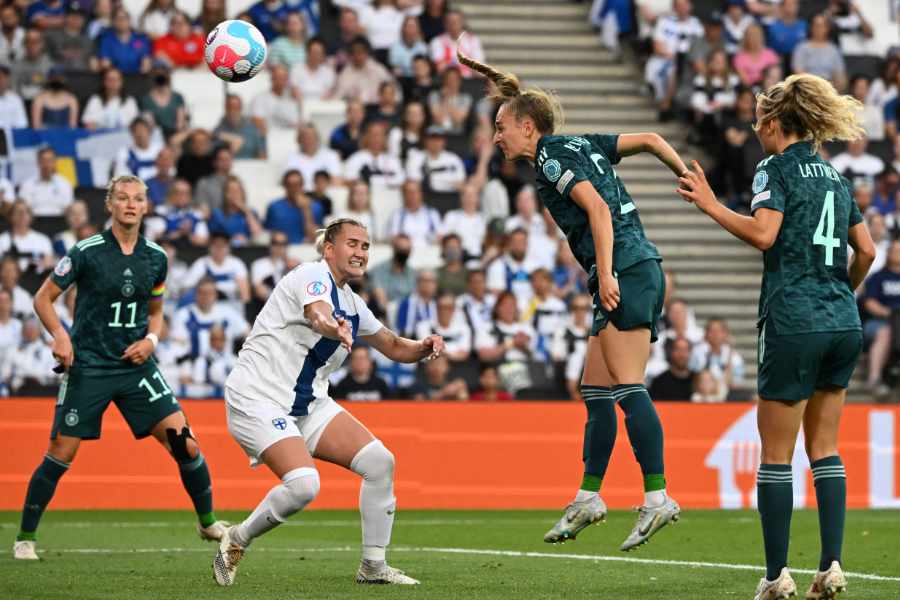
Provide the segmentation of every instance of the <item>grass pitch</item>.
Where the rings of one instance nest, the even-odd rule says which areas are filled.
[[[612,512],[607,523],[583,530],[577,541],[557,546],[542,543],[542,536],[562,512],[532,511],[400,511],[396,521],[389,562],[422,581],[415,589],[356,585],[353,580],[358,563],[360,534],[358,514],[344,511],[309,511],[296,516],[286,525],[256,541],[242,562],[235,586],[221,589],[213,581],[211,567],[214,545],[200,541],[194,532],[192,515],[182,512],[93,511],[48,512],[39,531],[40,562],[13,561],[10,550],[18,524],[18,514],[0,511],[0,530],[4,544],[0,558],[0,598],[137,599],[225,598],[282,599],[405,598],[501,598],[505,600],[605,598],[645,599],[751,598],[763,564],[761,531],[755,511],[685,511],[680,522],[661,531],[649,544],[628,555],[617,550],[634,523],[635,514]],[[844,556],[849,575],[848,599],[900,599],[900,514],[896,511],[849,511]],[[794,512],[790,561],[801,598],[812,576],[797,570],[817,568],[819,546],[816,512]],[[246,513],[219,515],[234,520]]]

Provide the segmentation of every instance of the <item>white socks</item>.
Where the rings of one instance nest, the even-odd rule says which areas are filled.
[[[350,466],[351,470],[363,478],[360,490],[360,509],[362,525],[363,551],[363,560],[384,561],[386,547],[390,541],[396,505],[396,500],[393,490],[394,455],[378,440],[374,440],[361,449],[352,460]]]
[[[663,505],[667,499],[665,488],[661,490],[657,490],[645,492],[644,506],[651,507],[658,507]]]
[[[316,469],[308,467],[291,470],[283,476],[282,483],[272,488],[250,515],[239,525],[234,530],[232,534],[233,540],[238,544],[245,547],[255,538],[273,529],[301,510],[313,500],[318,493],[320,485],[319,475]]]

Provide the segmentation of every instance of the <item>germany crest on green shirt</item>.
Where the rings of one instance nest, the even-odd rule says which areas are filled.
[[[586,212],[569,197],[572,189],[577,183],[587,180],[597,191],[611,211],[613,230],[613,268],[617,273],[643,260],[660,258],[658,250],[645,236],[635,203],[612,167],[621,160],[617,150],[618,134],[606,135],[560,136],[542,136],[537,145],[535,165],[537,194],[567,238],[574,255],[585,270],[589,272],[596,262],[594,243]]]
[[[167,256],[161,247],[140,236],[131,255],[123,254],[118,242],[109,229],[75,245],[58,263],[51,276],[53,282],[63,290],[74,284],[77,288],[74,321],[70,334],[75,354],[74,367],[82,369],[126,369],[135,367],[132,363],[120,359],[127,346],[146,336],[150,301],[161,298],[164,292],[167,272]]]
[[[849,229],[862,221],[862,216],[854,200],[850,183],[816,153],[809,142],[798,142],[785,149],[781,154],[770,156],[759,163],[752,184],[751,212],[765,208],[783,212],[783,222],[773,246],[764,253],[764,272],[759,304],[759,318],[769,330],[781,335],[790,334],[854,330],[861,328],[855,297],[849,283],[847,243]]]

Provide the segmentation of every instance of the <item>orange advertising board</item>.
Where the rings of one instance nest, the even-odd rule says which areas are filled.
[[[556,402],[530,402],[494,404],[385,402],[348,404],[347,408],[380,437],[397,458],[396,493],[400,509],[497,509],[558,508],[569,502],[581,479],[581,442],[585,416],[583,404]],[[755,506],[755,474],[759,445],[753,404],[696,405],[679,403],[657,403],[666,434],[666,473],[671,493],[685,508],[735,508]],[[111,408],[104,418],[102,440],[84,442],[70,470],[61,481],[50,509],[188,509],[192,505],[181,487],[176,466],[154,440],[135,441],[117,410]],[[900,407],[860,405],[845,408],[840,445],[848,476],[848,502],[851,507],[900,507]],[[183,406],[211,469],[216,509],[251,509],[276,481],[266,468],[250,469],[246,456],[228,434],[222,401],[183,401]],[[0,509],[20,510],[28,480],[45,451],[55,401],[51,399],[0,399]],[[619,436],[601,493],[612,508],[629,508],[642,502],[641,474],[633,457],[620,411]],[[320,464],[323,486],[313,508],[356,508],[359,477],[334,465]],[[795,505],[813,506],[816,498],[801,439],[794,456]]]

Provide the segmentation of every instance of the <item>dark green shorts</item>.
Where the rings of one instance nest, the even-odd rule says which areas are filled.
[[[139,439],[149,435],[153,427],[167,416],[182,409],[154,362],[149,361],[128,371],[103,372],[94,369],[87,373],[82,370],[72,368],[64,377],[61,384],[54,417],[51,439],[55,439],[58,434],[84,439],[99,439],[101,431],[102,417],[111,401],[115,403],[128,424],[135,437]]]
[[[808,399],[815,390],[834,387],[843,388],[847,387],[862,350],[863,342],[862,332],[858,330],[850,331],[779,335],[767,331],[765,321],[760,330],[758,341],[758,393],[762,399],[794,402]]]
[[[651,343],[657,340],[657,323],[662,312],[665,293],[665,277],[659,261],[655,259],[649,259],[635,264],[617,274],[620,293],[620,302],[613,311],[608,312],[601,306],[599,292],[593,293],[594,315],[591,336],[596,335],[605,328],[608,322],[612,322],[617,330],[624,331],[643,327],[651,330]]]

